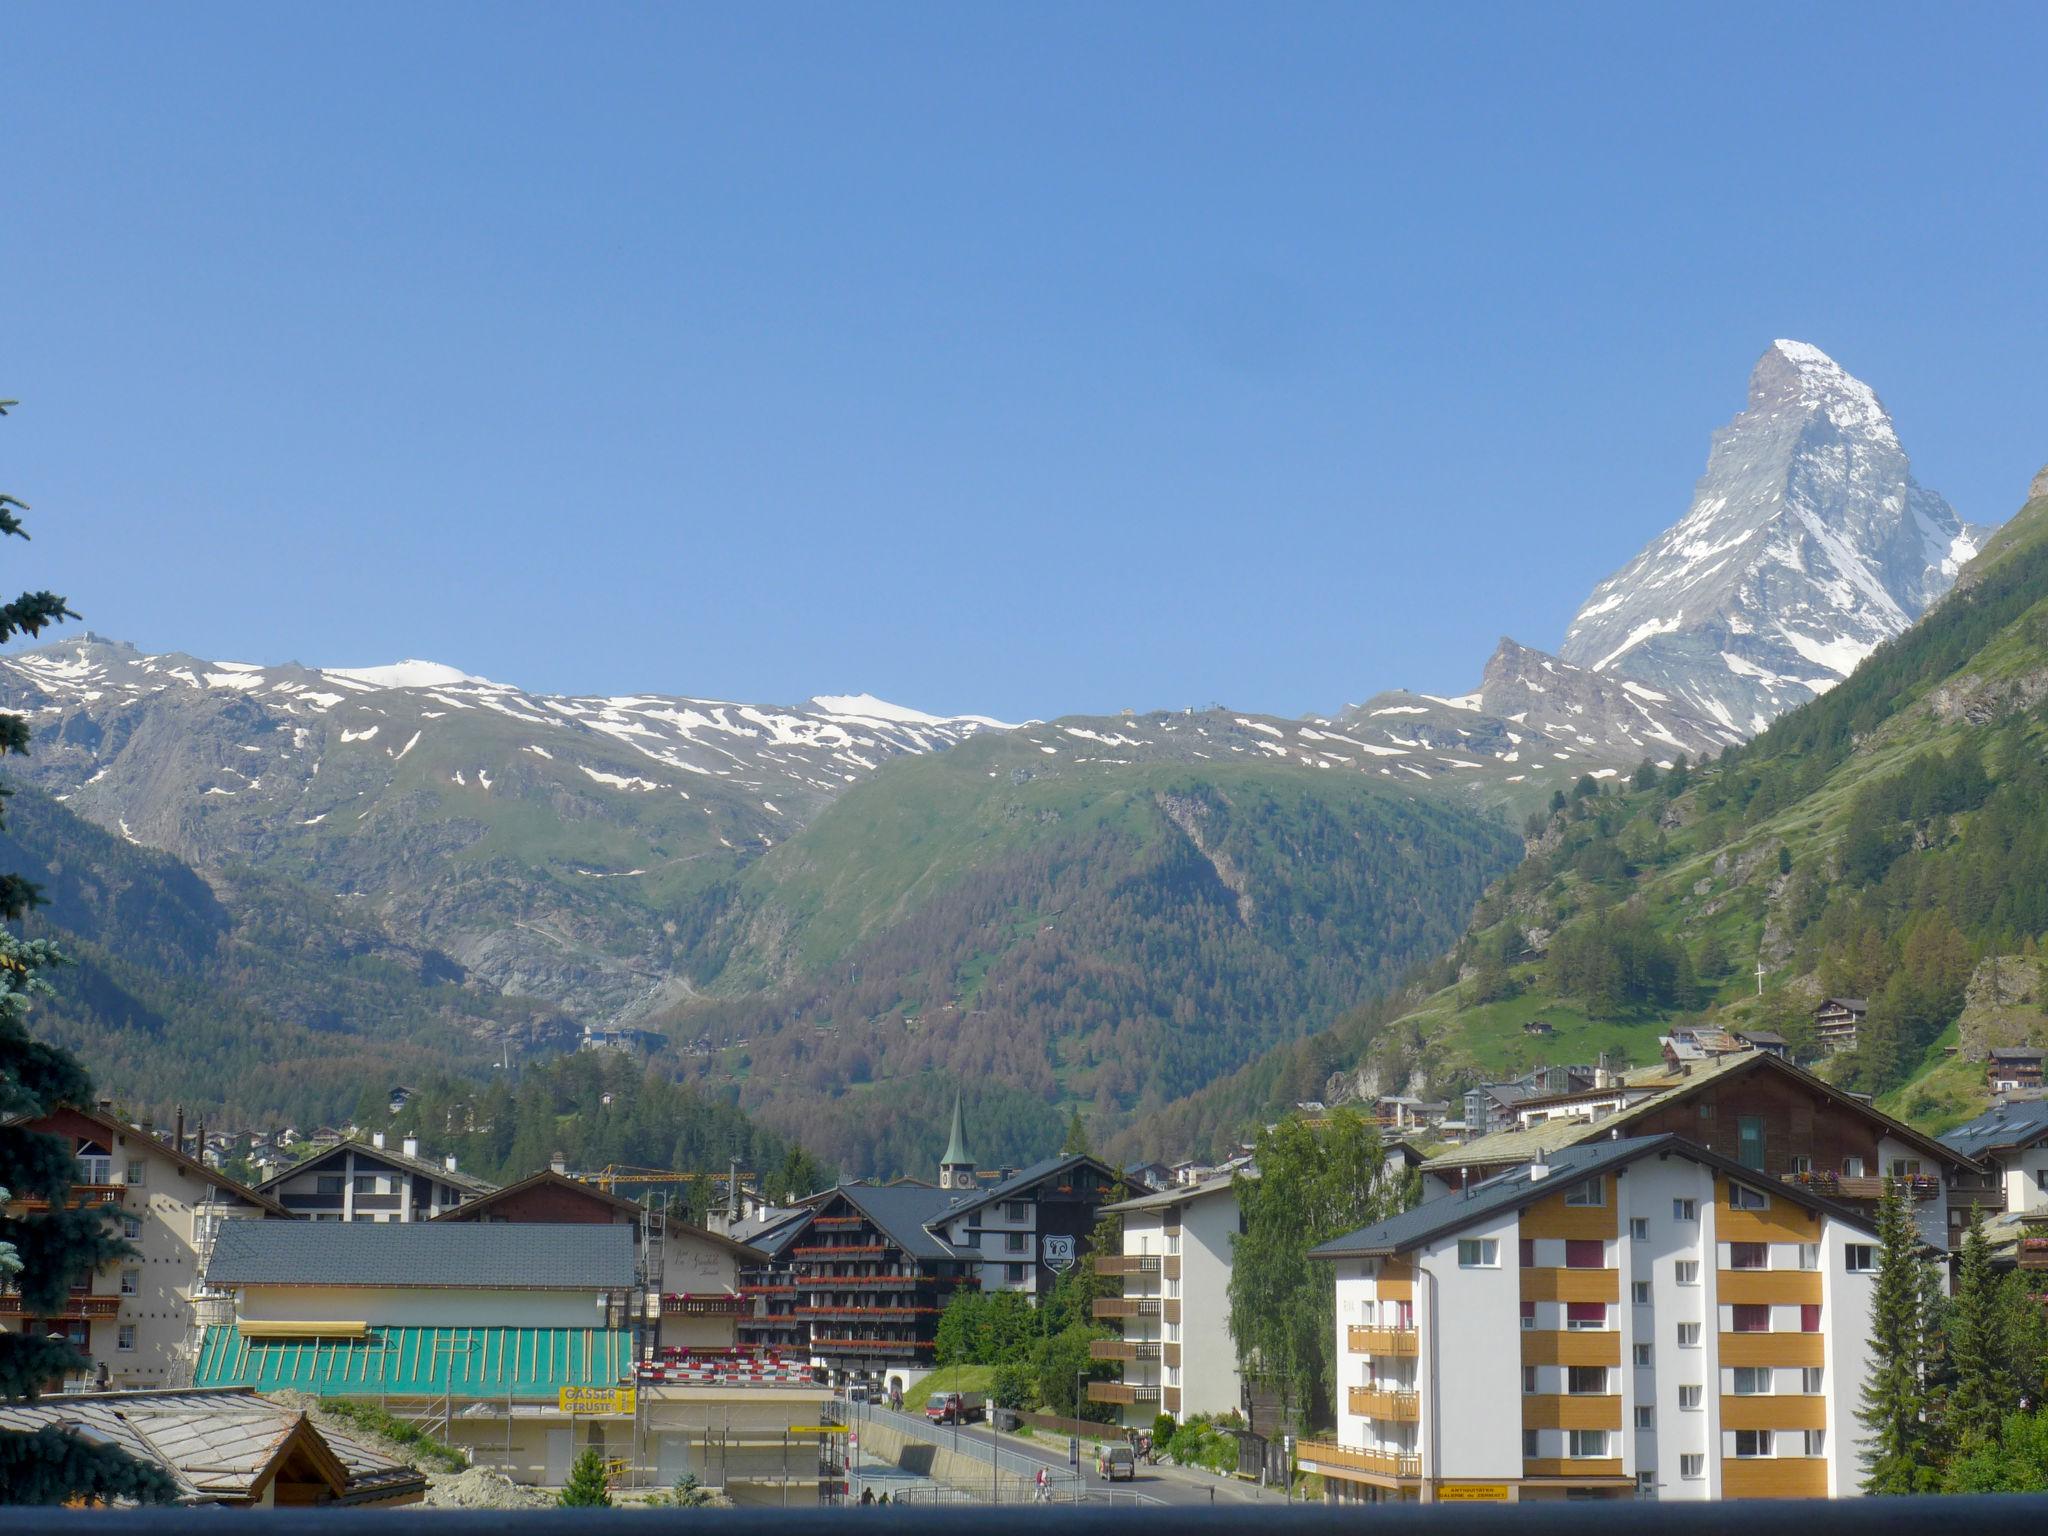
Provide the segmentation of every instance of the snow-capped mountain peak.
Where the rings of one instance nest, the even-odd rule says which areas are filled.
[[[1959,569],[1980,548],[1984,531],[1963,522],[1944,499],[1916,482],[1896,429],[1874,390],[1810,343],[1780,339],[1768,348],[1751,371],[1747,407],[1714,435],[1708,465],[1685,516],[1594,590],[1569,627],[1561,655],[1595,672],[1636,679],[1668,694],[1686,710],[1748,735],[1843,678],[1880,643],[1905,629],[1951,586]]]

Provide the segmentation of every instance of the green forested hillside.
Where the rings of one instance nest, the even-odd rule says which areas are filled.
[[[1875,652],[1847,681],[1707,767],[1645,768],[1616,790],[1586,780],[1530,821],[1530,856],[1488,893],[1452,954],[1415,976],[1396,1003],[1353,1012],[1329,1032],[1284,1048],[1136,1128],[1122,1144],[1130,1149],[1218,1143],[1296,1099],[1421,1087],[1440,1093],[1543,1061],[1590,1061],[1603,1051],[1642,1063],[1674,1019],[1767,1024],[1800,1041],[1813,1000],[1826,994],[1868,997],[1872,1011],[1861,1049],[1826,1066],[1840,1080],[1931,1126],[1955,1121],[1981,1102],[1985,1046],[2048,1038],[2048,991],[2037,959],[2048,925],[2048,496],[2032,501],[1971,566],[1953,594],[1913,629]],[[1538,1018],[1555,1033],[1531,1037],[1521,1025]]]
[[[736,1078],[741,1103],[859,1172],[921,1167],[925,1151],[906,1145],[875,1111],[913,1099],[936,1121],[949,1083],[986,1088],[990,1161],[1041,1155],[1067,1101],[1082,1102],[1105,1129],[1227,1073],[1273,1044],[1313,1029],[1452,942],[1477,896],[1517,853],[1520,840],[1496,821],[1386,791],[1363,777],[1285,765],[1086,765],[1049,763],[1026,742],[990,737],[897,765],[844,795],[806,831],[757,864],[703,941],[715,990],[658,1022],[699,1052],[690,1060],[707,1081]]]

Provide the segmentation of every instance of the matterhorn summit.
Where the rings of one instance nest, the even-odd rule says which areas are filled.
[[[1568,629],[1562,657],[1594,672],[1647,683],[1690,712],[1747,734],[1841,680],[1880,643],[1904,630],[1952,585],[1961,566],[1976,553],[1986,530],[1965,523],[1942,497],[1918,484],[1891,418],[1873,390],[1811,344],[1779,339],[1761,356],[1750,377],[1747,408],[1714,434],[1707,466],[1686,516],[1595,589]]]

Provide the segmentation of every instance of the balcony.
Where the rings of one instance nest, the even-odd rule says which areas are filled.
[[[660,1297],[660,1312],[666,1316],[741,1316],[751,1312],[751,1302],[743,1296],[723,1293],[694,1294],[666,1293]]]
[[[909,1339],[866,1339],[823,1337],[812,1337],[809,1347],[817,1351],[831,1353],[847,1353],[878,1356],[915,1356],[921,1352],[928,1353],[935,1348],[933,1341]]]
[[[12,1292],[0,1295],[0,1317],[18,1317],[31,1316],[44,1319],[82,1320],[118,1317],[121,1297],[115,1294],[96,1294],[72,1293],[66,1297],[60,1308],[50,1311],[26,1312],[21,1296]]]
[[[1726,1304],[1818,1305],[1822,1302],[1822,1277],[1818,1270],[1724,1270],[1717,1271],[1717,1300]]]
[[[1819,1367],[1824,1364],[1824,1335],[1820,1332],[1723,1332],[1719,1334],[1719,1364],[1725,1366]]]
[[[1128,1406],[1159,1401],[1161,1388],[1155,1384],[1137,1384],[1091,1381],[1087,1387],[1087,1397],[1090,1402]]]
[[[1176,1342],[1167,1342],[1162,1347],[1162,1358],[1165,1365],[1171,1368],[1178,1369],[1182,1364],[1181,1354],[1182,1346]]]
[[[2030,1270],[2048,1269],[2048,1236],[2026,1236],[2019,1241],[2018,1268]]]
[[[1161,1358],[1162,1346],[1157,1342],[1117,1340],[1091,1340],[1090,1345],[1090,1358],[1095,1360],[1129,1362],[1156,1360]]]
[[[127,1185],[118,1183],[72,1183],[63,1204],[68,1208],[80,1208],[102,1205],[121,1205],[125,1203]],[[47,1211],[50,1207],[48,1200],[23,1198],[7,1201],[7,1208],[27,1214]]]
[[[1120,1277],[1160,1273],[1162,1258],[1157,1255],[1101,1255],[1094,1260],[1098,1275],[1113,1277]]]
[[[1177,1298],[1168,1298],[1163,1303],[1161,1315],[1166,1323],[1176,1325],[1180,1324],[1182,1320],[1182,1301]]]
[[[1312,1470],[1350,1471],[1390,1479],[1411,1479],[1420,1477],[1420,1457],[1418,1452],[1367,1450],[1338,1444],[1304,1439],[1297,1443],[1297,1458]]]
[[[846,1244],[842,1245],[826,1244],[797,1246],[790,1251],[794,1257],[814,1259],[823,1258],[880,1257],[890,1251],[887,1245],[876,1243],[872,1244]]]
[[[1182,1274],[1182,1261],[1180,1255],[1167,1255],[1164,1259],[1162,1272],[1165,1278],[1172,1281],[1178,1281]]]
[[[906,1318],[918,1316],[936,1316],[941,1309],[934,1307],[872,1307],[831,1305],[809,1306],[799,1304],[791,1310],[790,1316],[805,1319],[856,1318],[862,1317],[885,1318]]]
[[[1408,1390],[1355,1386],[1349,1389],[1349,1406],[1352,1413],[1376,1420],[1392,1422],[1416,1422],[1419,1418],[1419,1392]]]
[[[1131,1297],[1115,1298],[1096,1298],[1092,1304],[1092,1315],[1098,1320],[1114,1320],[1159,1316],[1162,1304],[1158,1298],[1144,1297]]]
[[[1350,1353],[1372,1356],[1399,1358],[1412,1358],[1418,1354],[1418,1334],[1413,1328],[1393,1328],[1352,1325],[1347,1330],[1347,1347]]]
[[[1900,1176],[1888,1179],[1883,1176],[1847,1176],[1828,1171],[1783,1174],[1783,1182],[1797,1185],[1838,1199],[1875,1201],[1881,1198],[1887,1182],[1893,1183],[1914,1200],[1923,1201],[1940,1198],[1944,1190],[1939,1176],[1923,1174]]]

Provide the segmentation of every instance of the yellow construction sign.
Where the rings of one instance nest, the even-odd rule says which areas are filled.
[[[612,1415],[629,1415],[635,1413],[636,1393],[632,1387],[586,1387],[567,1386],[559,1388],[558,1411],[573,1414]]]
[[[1443,1502],[1507,1502],[1510,1489],[1504,1484],[1442,1484],[1436,1490],[1436,1498]]]

